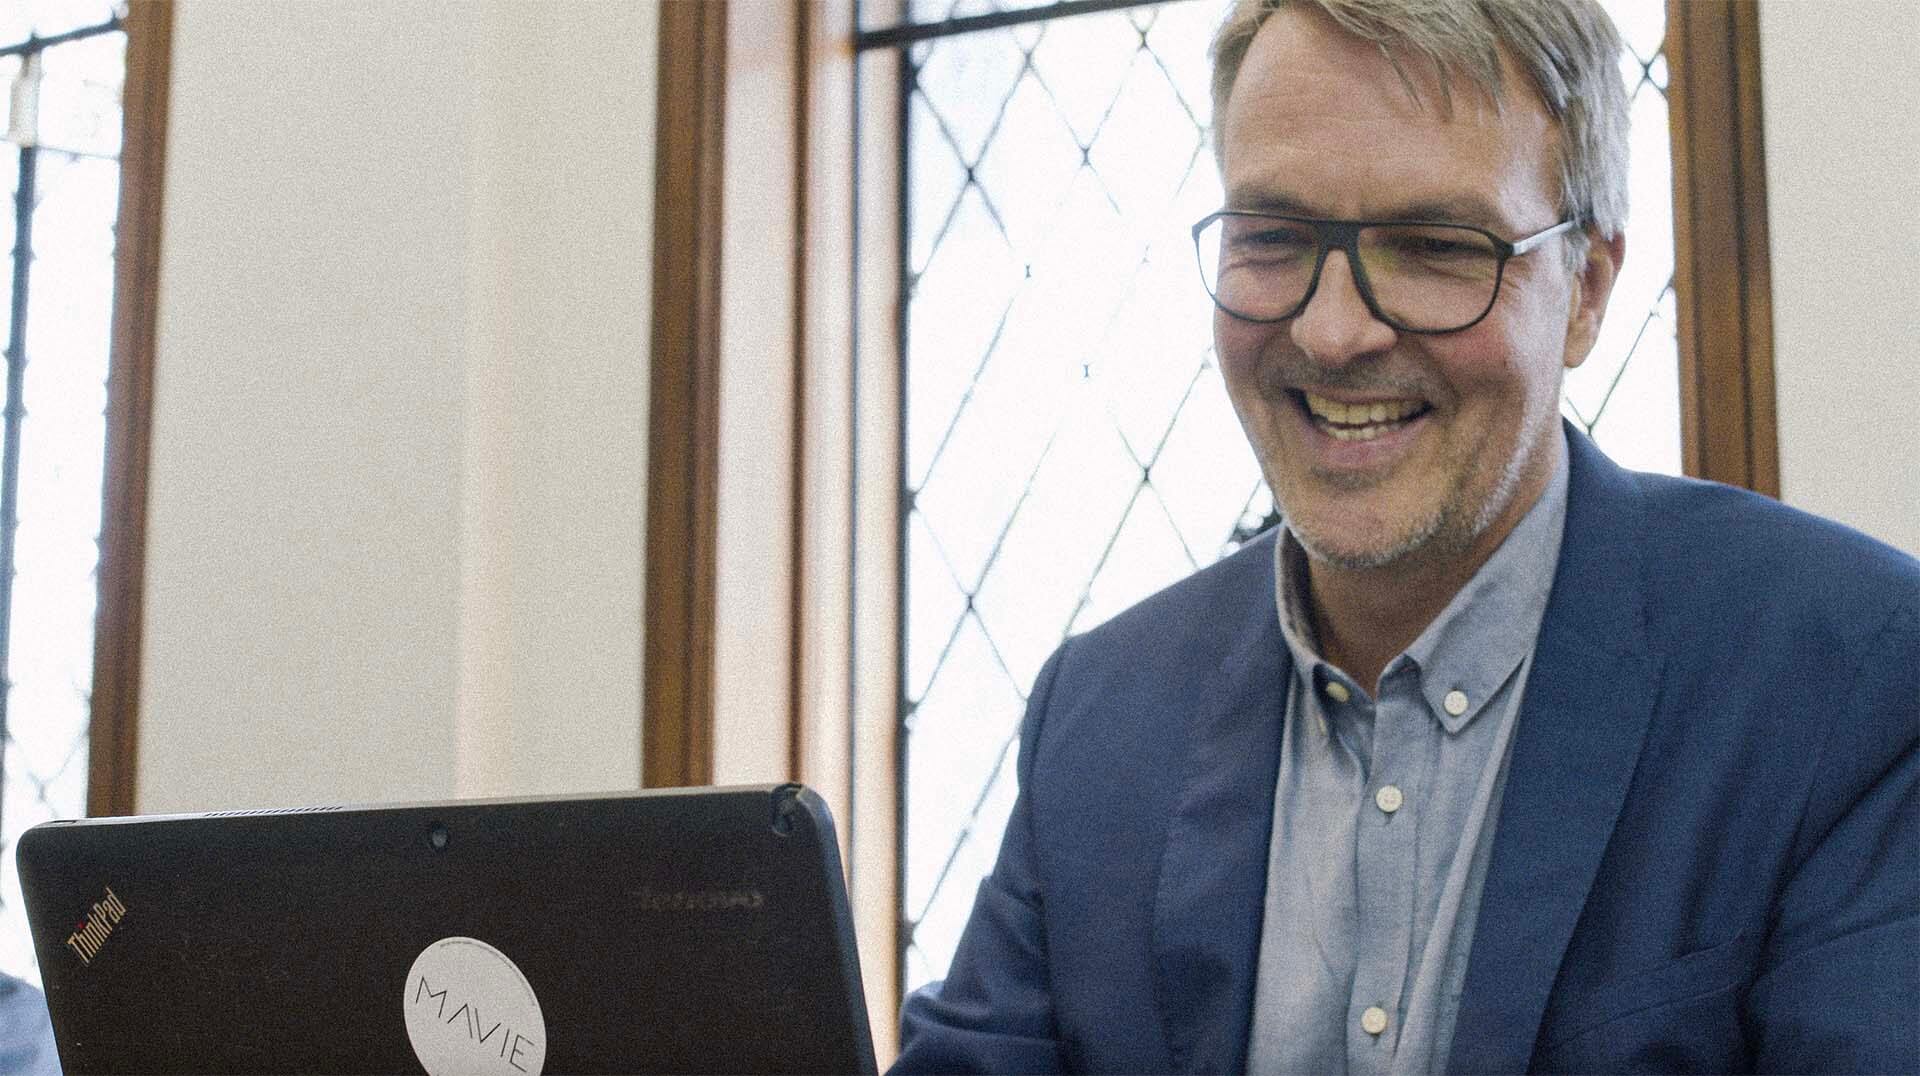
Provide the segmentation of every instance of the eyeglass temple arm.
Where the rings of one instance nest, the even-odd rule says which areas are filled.
[[[1570,218],[1542,231],[1523,238],[1511,244],[1510,256],[1522,255],[1543,244],[1549,239],[1575,228],[1577,221]]]

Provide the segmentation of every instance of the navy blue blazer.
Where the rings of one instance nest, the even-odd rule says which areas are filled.
[[[1623,471],[1573,431],[1566,534],[1516,735],[1449,1067],[1455,1071],[1920,1071],[1920,562],[1844,528],[1730,487]],[[1271,535],[1062,646],[1039,674],[1021,732],[1018,801],[945,983],[908,999],[897,1071],[1228,1072],[1246,1065],[1288,657],[1276,623]]]

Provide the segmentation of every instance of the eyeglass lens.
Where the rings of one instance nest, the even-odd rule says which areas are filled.
[[[1463,327],[1479,319],[1491,303],[1500,277],[1501,255],[1487,236],[1471,228],[1443,225],[1385,224],[1363,226],[1356,235],[1361,269],[1381,314],[1408,330],[1445,331]],[[1250,320],[1273,321],[1294,314],[1312,286],[1321,240],[1313,223],[1229,213],[1212,221],[1198,236],[1201,270],[1210,293],[1227,312]]]

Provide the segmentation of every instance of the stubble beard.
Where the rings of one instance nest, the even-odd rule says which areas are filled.
[[[1556,409],[1530,404],[1516,443],[1485,496],[1475,497],[1473,491],[1481,486],[1483,453],[1470,456],[1466,468],[1457,474],[1448,491],[1430,511],[1407,526],[1389,544],[1363,548],[1342,547],[1309,523],[1303,526],[1282,500],[1279,506],[1291,532],[1311,558],[1343,570],[1361,572],[1411,564],[1416,560],[1447,562],[1463,557],[1508,508],[1521,485],[1541,462],[1542,426],[1551,422]],[[1314,479],[1339,491],[1343,485],[1357,491],[1376,484],[1330,481],[1328,476],[1314,475]],[[1281,499],[1280,487],[1269,475],[1269,485]],[[1558,382],[1551,399],[1559,400]]]

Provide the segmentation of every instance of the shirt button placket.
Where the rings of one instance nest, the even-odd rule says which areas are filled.
[[[1387,1073],[1393,1062],[1398,1034],[1391,1017],[1404,988],[1412,918],[1415,861],[1413,851],[1415,832],[1402,783],[1387,778],[1404,776],[1420,755],[1421,737],[1430,719],[1413,681],[1399,677],[1384,685],[1375,706],[1376,720],[1372,764],[1373,792],[1361,791],[1364,816],[1358,835],[1356,878],[1359,919],[1358,947],[1349,1020],[1349,1072],[1355,1076]]]

